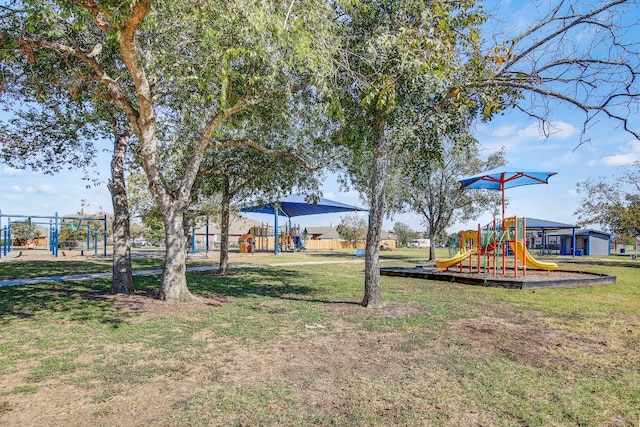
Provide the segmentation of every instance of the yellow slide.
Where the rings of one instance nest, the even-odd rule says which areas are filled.
[[[558,264],[551,262],[545,262],[537,260],[531,256],[530,252],[527,249],[523,242],[516,242],[516,244],[513,242],[509,242],[512,251],[517,254],[518,260],[527,266],[537,269],[545,270],[549,271],[558,269]],[[524,262],[526,257],[526,263]]]
[[[461,250],[455,254],[452,258],[440,261],[436,261],[436,267],[441,268],[447,268],[456,264],[460,262],[477,253],[477,248],[472,249],[463,251]]]

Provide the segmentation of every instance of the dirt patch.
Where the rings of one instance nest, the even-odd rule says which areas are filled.
[[[121,313],[134,314],[138,316],[171,315],[182,314],[197,310],[203,310],[221,306],[230,302],[230,298],[222,296],[209,295],[194,297],[194,301],[179,303],[171,303],[159,300],[156,292],[147,292],[143,291],[130,295],[125,295],[121,294],[113,295],[103,292],[89,292],[81,295],[77,298],[110,301],[114,301],[113,310]]]
[[[30,250],[23,249],[19,250],[14,249],[10,252],[1,258],[0,261],[14,262],[17,261],[32,261],[36,260],[53,261],[78,260],[102,258],[101,253],[96,257],[93,251],[59,251],[59,256],[55,257],[50,251],[44,249]]]
[[[473,319],[463,319],[453,324],[451,331],[457,336],[470,343],[479,357],[504,357],[533,366],[539,366],[556,363],[564,366],[578,368],[577,360],[571,360],[564,355],[565,350],[577,350],[580,354],[600,355],[607,344],[605,340],[589,339],[580,335],[547,327],[544,323],[537,320],[534,314],[529,320],[511,321],[503,319],[484,317]]]
[[[420,306],[415,304],[409,303],[390,302],[385,304],[384,308],[378,309],[365,309],[360,303],[354,302],[339,302],[335,303],[328,303],[323,306],[324,311],[337,315],[348,317],[378,317],[399,318],[427,312],[427,310]]]

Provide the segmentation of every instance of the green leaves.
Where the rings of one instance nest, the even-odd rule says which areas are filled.
[[[640,236],[640,162],[636,161],[633,165],[619,168],[614,176],[609,178],[601,177],[587,180],[577,184],[577,191],[584,197],[580,204],[580,209],[575,212],[581,224],[599,224],[609,230],[623,236],[636,237]]]

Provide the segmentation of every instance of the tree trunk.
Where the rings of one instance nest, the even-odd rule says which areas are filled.
[[[184,224],[184,208],[171,207],[163,211],[163,220],[166,232],[166,241],[165,262],[161,280],[159,298],[166,301],[175,302],[187,302],[194,299],[187,286],[186,277],[187,237]]]
[[[229,180],[226,179],[223,186],[221,213],[221,232],[220,253],[219,270],[220,274],[225,275],[228,273],[228,255],[229,247],[228,243],[229,235],[230,210],[231,196],[229,189]]]
[[[379,259],[379,242],[385,211],[385,177],[391,150],[390,144],[384,136],[385,122],[380,120],[377,124],[377,138],[375,142],[372,170],[369,223],[366,241],[365,274],[365,293],[362,305],[368,308],[383,308],[383,304],[380,280]]]
[[[112,178],[108,185],[112,200],[114,219],[112,224],[114,245],[113,250],[113,269],[111,293],[115,294],[119,293],[128,294],[135,292],[132,275],[130,243],[130,218],[126,188],[124,168],[124,163],[129,141],[129,134],[121,131],[118,124],[114,120],[115,137],[113,154],[111,164],[111,172]]]
[[[435,243],[436,235],[432,233],[429,233],[428,236],[430,242],[429,251],[429,261],[435,261],[436,257],[435,256]],[[432,229],[434,228],[429,228]]]

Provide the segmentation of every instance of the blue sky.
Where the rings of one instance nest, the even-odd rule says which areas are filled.
[[[507,214],[571,223],[576,221],[575,211],[579,209],[581,197],[576,193],[576,183],[592,177],[611,176],[617,167],[640,160],[640,143],[620,128],[618,123],[603,118],[590,128],[585,136],[590,142],[580,145],[583,116],[560,106],[551,112],[550,118],[553,128],[550,138],[541,138],[538,123],[522,113],[509,111],[487,123],[477,125],[475,134],[486,153],[504,147],[509,169],[517,168],[554,171],[558,174],[550,178],[549,184],[520,187],[507,190]],[[3,214],[38,215],[68,214],[79,212],[85,199],[85,212],[91,213],[103,210],[111,211],[110,196],[106,185],[109,175],[109,153],[102,155],[95,173],[101,185],[88,188],[81,172],[65,171],[53,176],[27,170],[16,170],[0,163],[0,209]],[[536,17],[530,2],[500,1],[500,12],[509,17],[510,26],[521,28]],[[334,177],[330,176],[323,187],[324,197],[362,206],[364,205],[356,192],[341,193]],[[304,226],[336,224],[340,222],[340,214],[297,218],[293,221]],[[390,229],[396,221],[406,223],[416,230],[424,230],[420,217],[412,214],[403,214],[385,222],[385,228]],[[452,232],[465,228],[475,228],[477,223],[487,224],[493,217],[485,214],[466,224],[456,224],[448,229]],[[255,215],[256,220],[273,221],[268,216]]]

